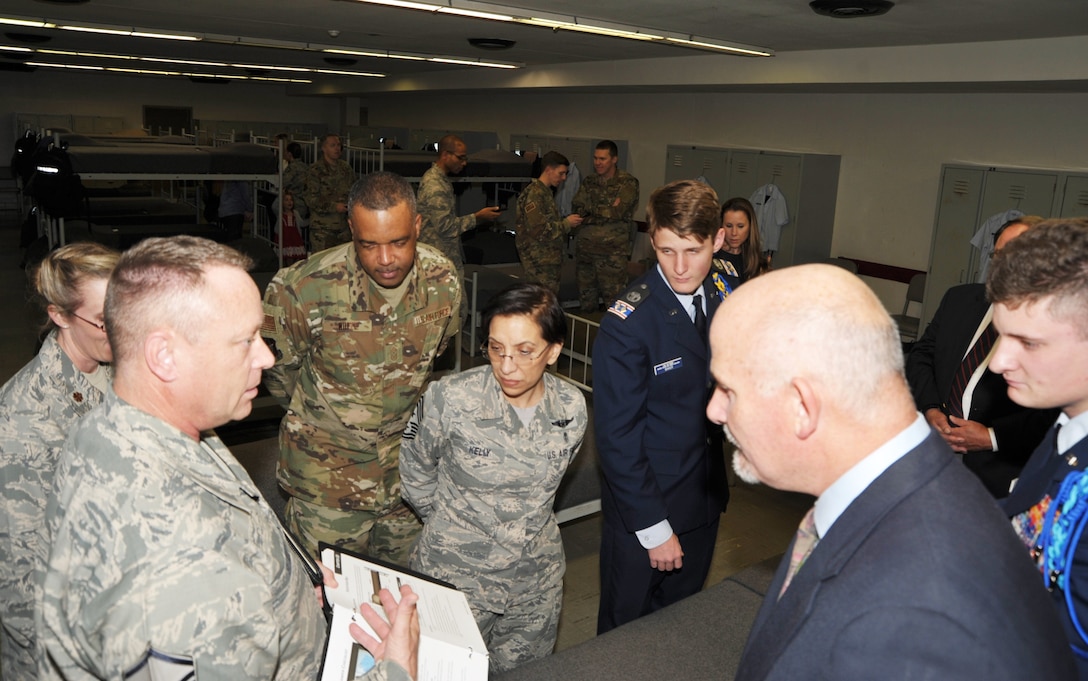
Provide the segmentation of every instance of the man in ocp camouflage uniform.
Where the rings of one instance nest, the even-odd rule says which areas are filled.
[[[460,234],[474,228],[481,222],[498,219],[499,213],[497,207],[489,206],[481,209],[472,214],[461,216],[455,215],[456,201],[452,184],[447,176],[459,174],[468,165],[467,146],[458,136],[450,134],[443,137],[438,143],[439,157],[422,177],[417,194],[418,211],[422,218],[419,242],[435,247],[452,262],[459,276],[463,271],[464,260]]]
[[[633,215],[639,199],[639,182],[634,176],[618,168],[618,149],[615,143],[605,139],[596,145],[593,158],[595,174],[586,176],[572,202],[572,210],[584,218],[577,240],[577,273],[582,313],[597,312],[600,299],[607,305],[617,297],[627,286],[627,266],[632,248],[633,226]]]
[[[148,239],[124,253],[110,281],[104,314],[114,357],[114,392],[74,427],[61,455],[46,519],[53,543],[43,579],[43,601],[39,627],[41,678],[70,680],[195,678],[210,680],[316,678],[326,626],[303,556],[292,550],[275,515],[251,479],[211,429],[248,414],[263,370],[274,361],[259,335],[263,317],[259,292],[247,272],[249,258],[210,240],[185,237]],[[407,678],[402,668],[383,662],[379,674]]]
[[[290,496],[286,510],[288,524],[316,554],[319,540],[406,565],[408,549],[422,527],[401,499],[398,465],[401,434],[436,359],[459,327],[456,320],[461,298],[460,280],[449,260],[427,245],[417,243],[421,222],[410,185],[401,177],[385,172],[364,175],[353,188],[349,200],[353,241],[278,272],[265,293],[265,336],[277,357],[276,365],[264,373],[266,387],[289,406],[281,426],[278,480]]]
[[[563,254],[568,234],[582,223],[582,217],[574,213],[561,219],[553,194],[554,189],[567,178],[569,160],[557,151],[549,151],[543,157],[541,175],[520,192],[517,200],[515,244],[528,281],[541,283],[559,295]]]
[[[308,172],[303,198],[311,214],[310,231],[311,250],[316,253],[352,240],[347,225],[347,196],[355,180],[355,173],[346,162],[341,159],[342,147],[339,135],[331,133],[321,137],[322,158],[311,165]]]
[[[295,209],[305,221],[309,218],[310,211],[305,201],[306,183],[309,173],[309,167],[303,159],[301,145],[297,142],[290,142],[285,146],[284,155],[286,163],[282,173],[284,189],[291,191],[295,198]]]

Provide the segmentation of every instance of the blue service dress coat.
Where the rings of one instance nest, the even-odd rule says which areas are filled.
[[[593,351],[594,424],[603,477],[602,506],[605,534],[621,537],[630,556],[640,556],[639,565],[650,571],[646,553],[633,533],[667,519],[677,535],[716,525],[728,499],[720,428],[711,426],[704,415],[710,389],[708,339],[699,336],[689,315],[655,267],[633,283],[603,316]],[[708,546],[693,546],[682,541],[686,566],[670,580],[690,583],[674,601],[701,589],[715,541],[710,537]],[[712,274],[702,284],[708,323],[721,302]],[[608,608],[609,590],[626,595],[642,586],[602,585],[602,614]],[[602,550],[601,563],[602,583],[611,572],[614,553]],[[651,610],[668,603],[656,603]]]
[[[921,337],[913,346],[906,360],[906,372],[917,407],[922,412],[934,407],[944,410],[955,375],[989,306],[984,285],[975,283],[953,287],[946,292],[932,320]],[[978,476],[995,497],[1006,497],[1011,481],[1017,477],[1033,451],[1057,417],[1059,410],[1038,410],[1022,407],[1008,398],[1006,382],[1001,375],[986,370],[972,393],[971,409],[966,418],[993,428],[999,451],[968,452],[964,457],[964,464]]]
[[[1076,442],[1064,455],[1057,455],[1055,445],[1056,431],[1051,431],[1032,455],[1011,494],[1000,502],[1001,507],[1009,517],[1013,518],[1032,509],[1046,497],[1055,499],[1066,476],[1075,471],[1084,472],[1088,466],[1088,437]],[[1060,588],[1053,589],[1049,594],[1070,643],[1088,652],[1088,643],[1077,632],[1066,601],[1068,595],[1081,626],[1088,626],[1088,538],[1082,536],[1072,554],[1072,565],[1066,570],[1070,593]],[[1088,659],[1076,655],[1080,680],[1088,680]],[[1043,584],[1043,572],[1036,572],[1036,579]],[[1033,513],[1034,518],[1041,518],[1042,508],[1039,514]],[[1026,546],[1021,546],[1024,551],[1028,550]]]
[[[951,450],[934,431],[929,437],[886,470],[850,504],[815,547],[781,599],[777,599],[793,547],[786,552],[751,631],[736,677],[737,681],[816,679],[858,680],[919,679],[963,680],[1076,679],[1072,657],[1039,578],[1005,517],[978,481],[954,460]]]

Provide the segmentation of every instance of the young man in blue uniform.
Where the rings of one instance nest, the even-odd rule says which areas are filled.
[[[1037,409],[1061,409],[1055,425],[1032,454],[1009,495],[1000,502],[1048,590],[1075,655],[1080,680],[1088,678],[1088,535],[1082,533],[1087,520],[1084,499],[1088,490],[1088,344],[1088,218],[1064,218],[1043,221],[996,254],[990,266],[986,292],[994,307],[994,324],[1001,335],[988,368],[1003,376],[1008,385],[1008,397],[1021,406]]]
[[[719,519],[728,497],[719,428],[710,430],[704,414],[709,395],[707,323],[730,289],[723,278],[711,273],[712,257],[724,241],[715,192],[698,181],[678,181],[657,189],[650,198],[646,216],[658,264],[632,284],[604,314],[593,352],[595,431],[604,480],[602,491],[601,597],[597,632],[604,632],[698,592],[706,578],[713,551]]]

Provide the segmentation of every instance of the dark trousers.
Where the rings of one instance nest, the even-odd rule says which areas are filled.
[[[648,553],[633,534],[626,531],[620,523],[611,524],[607,518],[602,531],[600,562],[601,593],[598,620],[598,635],[697,593],[702,589],[711,564],[718,527],[718,518],[709,524],[678,535],[683,553],[683,568],[670,572],[663,572],[650,567]]]

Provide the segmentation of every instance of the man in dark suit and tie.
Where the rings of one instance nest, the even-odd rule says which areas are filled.
[[[1012,492],[1001,503],[1039,572],[1036,579],[1050,578],[1052,600],[1076,656],[1080,678],[1088,680],[1088,642],[1084,633],[1088,618],[1088,536],[1081,534],[1088,519],[1088,510],[1082,502],[1088,489],[1088,332],[1088,218],[1045,220],[995,257],[988,274],[987,292],[994,305],[994,323],[1001,335],[989,368],[1007,380],[1009,396],[1018,404],[1038,409],[1057,408],[1061,412],[1054,427],[1030,458]]]
[[[963,458],[964,464],[978,476],[993,496],[1000,498],[1008,494],[1010,485],[1057,416],[1057,410],[1035,410],[1020,406],[1008,397],[1004,378],[986,370],[996,335],[992,323],[992,308],[986,297],[985,284],[971,283],[951,288],[946,292],[932,320],[922,336],[914,345],[906,359],[906,373],[916,405],[930,424]],[[1037,216],[1026,216],[1005,224],[995,235],[995,253],[1040,220]]]
[[[604,482],[602,486],[601,595],[597,630],[599,634],[698,592],[705,581],[715,544],[719,519],[728,498],[721,438],[711,437],[704,412],[709,394],[707,323],[730,288],[723,278],[711,271],[712,257],[724,240],[716,195],[710,187],[697,181],[678,181],[655,190],[647,207],[650,237],[659,262],[612,303],[603,318],[593,351],[595,432]]]
[[[815,679],[930,679],[974,681],[1075,678],[1072,659],[1038,574],[1022,559],[1023,549],[996,504],[976,478],[956,462],[950,448],[916,410],[903,373],[903,357],[896,328],[880,301],[855,275],[829,265],[805,265],[777,270],[743,285],[721,305],[711,327],[711,369],[716,385],[707,413],[736,445],[734,467],[741,479],[818,497],[776,574],[751,631],[736,677],[739,681]]]

